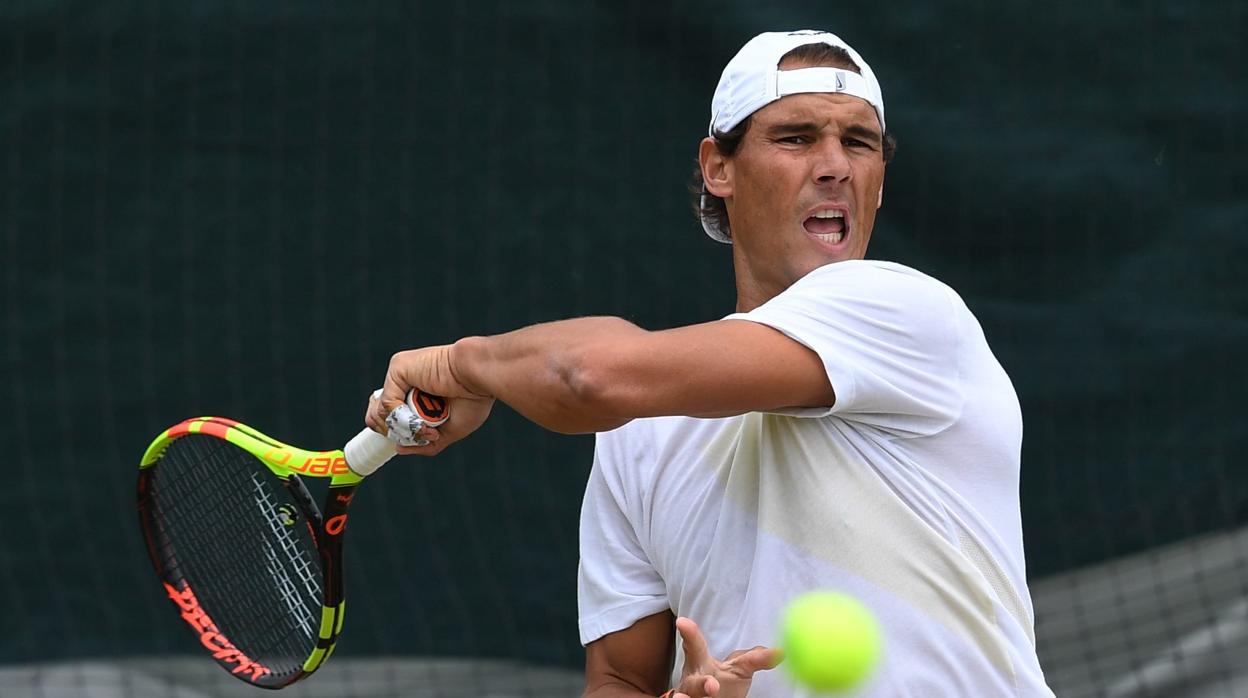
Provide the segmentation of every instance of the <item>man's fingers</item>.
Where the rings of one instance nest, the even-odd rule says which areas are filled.
[[[778,648],[771,648],[760,646],[747,650],[734,652],[725,662],[741,671],[743,675],[747,677],[758,671],[773,669],[783,661],[783,651]]]
[[[389,428],[385,425],[384,418],[378,415],[378,409],[379,403],[377,398],[370,396],[366,409],[365,420],[365,424],[371,429],[379,434],[386,435]]]
[[[714,698],[719,695],[720,685],[718,680],[713,676],[708,676],[704,684],[704,690],[709,698]]]
[[[377,411],[382,421],[397,407],[405,402],[407,392],[409,388],[397,382],[393,371],[388,371],[383,387],[382,394],[378,402]]]
[[[676,627],[682,638],[684,650],[686,666],[706,666],[711,660],[708,645],[698,626],[692,619],[681,617],[675,621]]]
[[[425,427],[418,433],[419,445],[410,446],[400,445],[396,445],[396,452],[400,455],[418,455],[431,456],[436,455],[442,451],[446,446],[438,443],[442,436],[437,433],[436,429]]]

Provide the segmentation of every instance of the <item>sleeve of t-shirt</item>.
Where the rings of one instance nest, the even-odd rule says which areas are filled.
[[[901,436],[928,435],[946,428],[960,416],[964,398],[959,372],[960,301],[950,288],[931,278],[902,266],[858,261],[847,261],[821,266],[766,303],[749,312],[730,315],[725,320],[746,320],[770,326],[815,351],[821,359],[835,394],[835,404],[827,408],[780,410],[784,414],[803,417],[832,415],[874,426]]]
[[[652,564],[640,540],[634,523],[640,516],[639,491],[629,491],[619,460],[627,456],[612,444],[622,439],[618,433],[598,434],[593,465],[586,488],[580,519],[580,561],[578,571],[578,605],[580,638],[583,646],[611,632],[628,628],[639,619],[670,608],[663,580]]]

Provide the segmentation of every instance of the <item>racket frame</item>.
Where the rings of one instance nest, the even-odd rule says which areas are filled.
[[[355,489],[364,478],[351,470],[342,450],[311,451],[285,444],[235,420],[219,417],[206,416],[187,419],[165,430],[148,447],[141,460],[138,487],[138,514],[149,556],[170,597],[182,616],[200,635],[200,641],[220,665],[237,677],[257,687],[278,689],[299,681],[319,669],[334,651],[345,617],[345,599],[342,569],[343,535]],[[150,493],[151,480],[164,453],[177,439],[194,434],[210,436],[226,441],[253,455],[281,481],[304,516],[320,559],[322,576],[322,607],[317,642],[298,673],[280,677],[251,660],[220,635],[210,618],[199,608],[193,592],[168,558],[172,551],[161,549],[156,509]],[[318,510],[314,500],[302,481],[302,477],[329,478],[329,486],[323,510]]]

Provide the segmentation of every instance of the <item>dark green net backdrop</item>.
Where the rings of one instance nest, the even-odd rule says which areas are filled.
[[[0,7],[0,406],[6,476],[0,518],[0,663],[197,651],[194,640],[170,612],[145,559],[132,507],[138,457],[165,426],[191,414],[228,414],[290,442],[331,449],[357,429],[366,393],[378,383],[392,351],[569,316],[614,313],[653,329],[712,319],[732,311],[730,253],[701,235],[684,190],[720,68],[750,35],[769,28],[827,27],[851,41],[880,75],[900,153],[890,171],[870,256],[904,262],[947,281],[964,295],[1019,389],[1026,420],[1022,493],[1030,575],[1036,578],[1248,520],[1248,431],[1242,409],[1248,351],[1248,233],[1244,3],[954,3],[937,12],[926,3],[584,2],[7,2]],[[361,495],[349,534],[351,616],[341,653],[499,657],[574,667],[581,661],[575,606],[577,517],[593,439],[548,434],[503,408],[478,435],[435,461],[395,461]]]

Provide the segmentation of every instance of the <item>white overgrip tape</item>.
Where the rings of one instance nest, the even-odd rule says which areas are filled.
[[[355,473],[363,477],[369,476],[392,458],[396,453],[396,444],[388,438],[366,427],[348,442],[343,450],[348,466]]]

